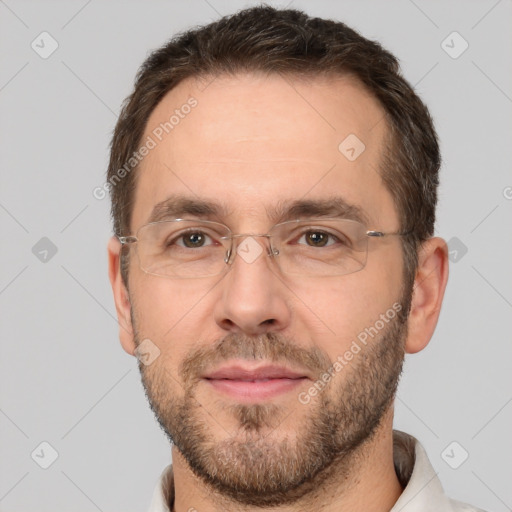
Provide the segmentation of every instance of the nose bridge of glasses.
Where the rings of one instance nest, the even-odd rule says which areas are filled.
[[[272,257],[280,253],[274,248],[271,242],[273,235],[270,233],[263,234],[253,233],[240,233],[238,234],[232,234],[229,236],[222,238],[227,239],[231,242],[231,245],[227,251],[224,260],[228,264],[232,264],[236,255],[239,254],[245,262],[252,262],[253,257],[257,254],[258,256],[260,252],[254,245],[254,243],[259,244],[254,240],[253,244],[246,243],[243,249],[239,249],[245,240],[249,239],[262,238],[260,237],[266,238],[269,242],[267,246],[267,254]],[[235,244],[235,239],[239,240]]]
[[[256,237],[265,237],[269,238],[273,235],[267,233],[267,234],[247,233],[242,233],[238,234],[233,234],[226,238],[234,239],[237,238]]]

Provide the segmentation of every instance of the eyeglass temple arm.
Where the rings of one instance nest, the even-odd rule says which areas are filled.
[[[412,230],[405,232],[398,232],[386,233],[379,231],[367,231],[366,234],[367,236],[374,237],[395,236],[406,236],[411,234]]]
[[[137,242],[138,240],[136,236],[117,236],[118,239],[122,245],[133,243]]]

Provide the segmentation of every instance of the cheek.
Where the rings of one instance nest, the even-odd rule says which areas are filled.
[[[295,314],[301,317],[300,323],[313,341],[324,349],[332,359],[342,353],[362,331],[371,326],[399,300],[399,285],[394,274],[381,274],[378,279],[373,279],[369,273],[366,277],[362,270],[361,272],[329,279],[325,282],[304,282],[299,286],[292,287],[298,298]]]
[[[157,328],[162,329],[166,327],[169,329],[183,314],[188,305],[186,296],[183,287],[174,285],[171,281],[158,277],[148,276],[143,274],[136,279],[131,287],[131,294],[134,298],[134,305],[137,313],[136,318],[138,329]]]
[[[211,329],[215,322],[206,323],[205,310],[213,311],[210,291],[215,289],[216,281],[206,280],[173,280],[134,272],[133,279],[130,283],[130,294],[132,301],[134,321],[139,341],[148,338],[158,345],[162,353],[169,353],[172,360],[178,361],[186,355],[199,343],[212,337]]]

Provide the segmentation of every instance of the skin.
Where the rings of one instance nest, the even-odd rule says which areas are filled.
[[[400,230],[397,210],[377,171],[386,130],[382,107],[353,79],[347,77],[304,79],[246,74],[203,81],[188,79],[169,92],[149,117],[145,137],[193,95],[199,103],[144,159],[139,168],[130,234],[146,223],[154,205],[176,193],[225,203],[229,209],[223,217],[210,219],[226,224],[234,233],[267,233],[274,223],[268,218],[265,207],[284,200],[328,198],[335,192],[364,211],[369,220],[367,228],[388,232]],[[224,275],[196,279],[167,279],[142,272],[135,257],[130,259],[128,292],[119,272],[120,242],[112,237],[108,247],[110,277],[118,315],[122,348],[133,356],[138,342],[149,337],[161,352],[154,364],[140,370],[154,410],[171,418],[191,386],[181,371],[187,357],[200,351],[219,356],[217,349],[224,339],[229,354],[241,354],[230,341],[260,342],[264,354],[271,355],[270,334],[296,348],[296,355],[318,353],[331,362],[348,349],[357,335],[403,297],[401,248],[398,236],[369,241],[368,262],[363,270],[348,275],[319,279],[283,275],[270,258],[260,257],[250,264],[238,258]],[[265,510],[285,512],[304,510],[339,511],[390,510],[402,491],[393,469],[392,446],[393,406],[390,402],[371,435],[343,457],[293,499],[271,502]],[[297,392],[308,390],[315,378],[314,372],[298,389],[271,399],[259,422],[253,415],[253,429],[242,428],[234,399],[221,395],[203,382],[196,382],[190,404],[200,404],[194,412],[215,444],[263,439],[267,446],[277,446],[288,438],[293,453],[303,449],[297,442],[304,426],[319,415],[322,407],[350,396],[356,404],[360,395],[351,396],[348,385],[365,363],[374,362],[371,351],[365,351],[306,407],[297,400]],[[403,352],[416,353],[426,346],[435,330],[448,276],[447,249],[443,239],[433,238],[424,243],[420,251],[411,309],[400,346]],[[236,502],[228,494],[212,488],[194,472],[176,444],[171,449],[176,489],[175,512],[187,511],[262,510],[257,504]],[[340,153],[337,146],[350,134],[356,134],[367,148],[353,163]],[[374,343],[385,342],[384,331]],[[300,357],[289,360],[298,364]]]

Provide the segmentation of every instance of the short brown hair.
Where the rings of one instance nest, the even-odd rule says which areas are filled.
[[[113,135],[107,179],[110,185],[114,231],[116,235],[129,235],[136,176],[136,166],[121,180],[116,181],[118,169],[124,168],[140,144],[149,117],[165,94],[189,77],[203,77],[254,71],[310,76],[321,74],[350,75],[358,79],[379,102],[385,111],[385,121],[389,130],[380,169],[382,179],[392,196],[398,212],[402,231],[412,233],[403,238],[405,287],[412,288],[417,265],[417,251],[420,243],[433,235],[434,229],[440,155],[436,132],[427,108],[401,74],[397,59],[378,43],[367,39],[341,22],[311,17],[297,10],[280,10],[265,5],[243,10],[212,23],[180,34],[149,55],[137,74],[133,93],[125,100]]]

